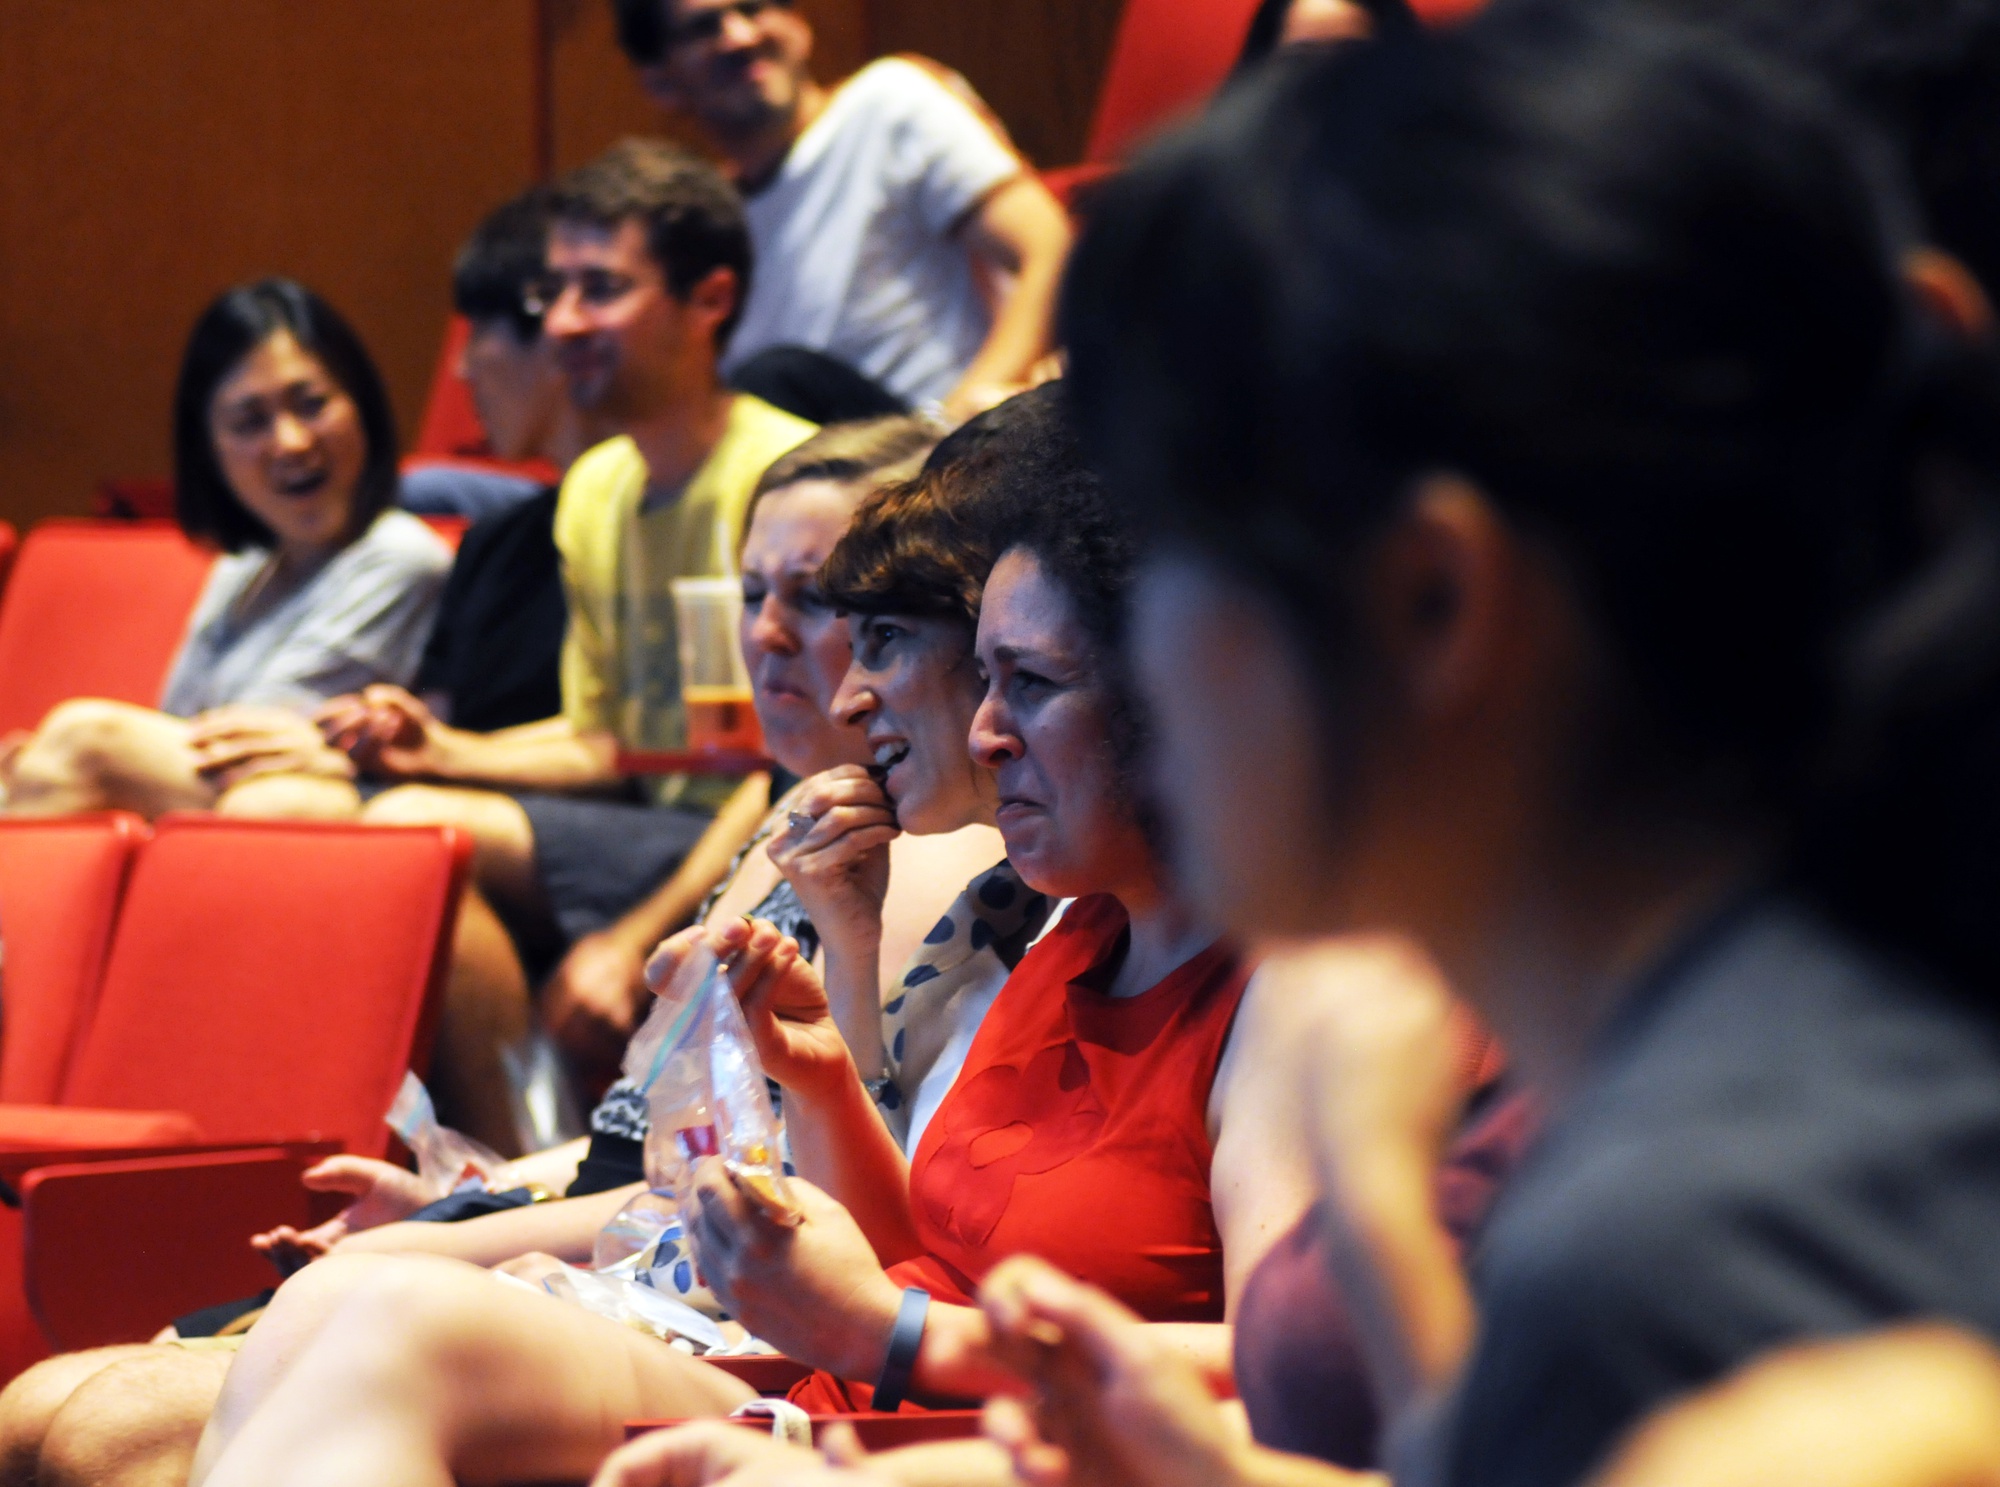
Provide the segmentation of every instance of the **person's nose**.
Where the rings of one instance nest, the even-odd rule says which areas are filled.
[[[553,300],[545,308],[543,318],[543,331],[546,336],[556,339],[573,339],[588,333],[591,328],[588,319],[583,313],[580,292],[574,284],[565,284]]]
[[[879,707],[879,701],[858,665],[851,662],[829,704],[829,714],[835,722],[843,726],[861,726]]]
[[[801,648],[797,632],[790,623],[787,609],[775,595],[767,595],[749,614],[748,637],[749,648],[760,652],[794,656]]]
[[[276,416],[273,423],[273,446],[280,455],[287,455],[300,453],[310,449],[315,442],[315,436],[309,424],[294,413],[282,409]]]
[[[1002,764],[1024,757],[1025,746],[1004,703],[1000,700],[996,688],[990,688],[975,712],[968,736],[968,750],[974,761],[987,769],[998,769]]]
[[[728,7],[721,12],[721,28],[716,41],[717,50],[726,53],[740,52],[760,45],[764,34],[758,23],[736,8]]]

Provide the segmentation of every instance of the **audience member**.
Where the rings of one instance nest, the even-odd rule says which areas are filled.
[[[562,657],[562,714],[486,735],[445,723],[407,691],[369,693],[370,717],[332,734],[376,778],[420,780],[372,799],[363,818],[384,823],[461,825],[475,837],[475,886],[460,919],[438,1091],[463,1127],[504,1151],[515,1145],[499,1054],[523,1034],[530,1000],[522,966],[496,909],[533,965],[563,956],[542,995],[542,1014],[560,1041],[583,1065],[613,1069],[645,991],[639,973],[647,949],[690,918],[767,809],[768,781],[670,777],[641,788],[621,779],[616,759],[622,749],[678,749],[686,743],[671,579],[730,572],[740,540],[743,512],[762,470],[813,427],[719,384],[714,360],[737,318],[740,289],[750,273],[748,237],[733,192],[709,167],[670,147],[628,141],[565,179],[556,192],[542,302],[545,330],[578,408],[622,432],[578,459],[565,478],[554,522],[570,613]]]
[[[379,375],[360,340],[332,307],[300,284],[273,278],[228,291],[205,310],[189,338],[174,398],[177,519],[188,536],[223,548],[202,592],[156,710],[104,699],[79,699],[57,706],[32,735],[8,740],[0,768],[8,812],[39,815],[122,808],[150,816],[177,809],[216,809],[236,815],[346,815],[355,807],[351,765],[310,727],[309,714],[328,697],[376,682],[406,683],[416,670],[450,558],[446,546],[416,519],[395,510],[397,445],[392,415]]]
[[[620,41],[650,94],[665,107],[692,115],[723,152],[743,190],[758,269],[725,367],[738,384],[818,418],[852,417],[932,402],[955,423],[1029,384],[1051,345],[1051,308],[1071,234],[1063,211],[961,79],[917,58],[882,58],[830,91],[809,76],[812,28],[790,0],[613,0]]]
[[[602,434],[567,397],[562,372],[542,331],[541,316],[526,306],[544,276],[550,202],[547,189],[535,187],[499,207],[482,220],[457,257],[452,271],[452,306],[469,328],[455,371],[466,383],[492,458],[510,464],[544,459],[562,472]],[[404,470],[400,500],[406,508],[426,515],[461,516],[477,523],[547,492],[544,484],[531,476],[446,460]]]
[[[1295,1211],[1296,1195],[1258,1193],[1261,1154],[1282,1134],[1236,1124],[1227,1037],[1244,979],[1235,959],[1166,894],[1132,802],[1125,764],[1103,745],[1126,710],[1098,626],[1117,611],[1130,553],[1077,467],[1063,484],[1039,484],[1027,509],[1009,499],[990,512],[1005,525],[984,533],[936,481],[927,508],[902,501],[893,542],[860,543],[857,553],[901,552],[913,572],[857,572],[909,617],[857,616],[856,657],[908,672],[907,691],[976,724],[980,754],[999,768],[1003,834],[1021,878],[1043,892],[1087,894],[1016,968],[908,1172],[861,1083],[816,977],[771,925],[735,923],[709,938],[731,961],[766,1068],[786,1087],[796,1162],[860,1204],[855,1213],[802,1180],[803,1224],[781,1230],[759,1219],[713,1163],[701,1173],[697,1240],[704,1274],[733,1311],[793,1356],[831,1367],[796,1392],[869,1398],[867,1386],[841,1382],[910,1371],[910,1387],[929,1398],[980,1393],[995,1375],[964,1285],[1016,1244],[1029,1244],[1108,1282],[1156,1317],[1180,1321],[1183,1346],[1220,1371],[1224,1298],[1269,1229],[1269,1202]],[[287,1286],[233,1368],[193,1480],[283,1479],[304,1460],[391,1481],[456,1473],[526,1481],[578,1473],[616,1441],[615,1421],[631,1413],[710,1414],[746,1396],[733,1380],[611,1324],[460,1269],[409,1258],[314,1265]],[[997,792],[919,743],[937,736],[928,726],[890,740],[868,725],[899,812]],[[995,569],[980,612],[980,663],[1008,676],[987,690],[973,672],[965,635],[922,617],[981,587],[974,555],[1008,545],[1025,538]],[[920,1348],[885,1371],[884,1343],[904,1298],[898,1279],[934,1289]],[[1029,1143],[996,1162],[969,1158],[980,1133],[1020,1130]],[[438,1366],[443,1353],[480,1359],[478,1376]],[[1043,690],[1022,675],[1031,649],[1052,678]],[[448,1376],[471,1387],[453,1404],[432,1389]]]
[[[551,485],[512,496],[465,531],[439,604],[438,614],[412,689],[442,722],[474,732],[492,732],[544,719],[560,712],[560,653],[568,619],[553,531],[559,489]],[[453,277],[454,306],[471,324],[462,369],[492,448],[503,459],[543,457],[565,471],[591,440],[584,414],[571,403],[551,346],[525,302],[541,284],[550,219],[548,194],[537,188],[501,206],[480,223],[457,257]],[[323,730],[342,738],[367,718],[367,697],[354,693],[329,703],[318,716]],[[406,505],[421,473],[404,475]]]
[[[1155,717],[1182,880],[1231,929],[1280,935],[1393,923],[1422,939],[1556,1108],[1554,1124],[1503,1203],[1472,1267],[1479,1325],[1428,1349],[1425,1316],[1454,1308],[1455,1273],[1406,1244],[1377,1251],[1378,1288],[1393,1304],[1376,1377],[1403,1416],[1399,1483],[1576,1482],[1648,1410],[1789,1341],[1928,1315],[2000,1327],[1987,1239],[2000,1219],[2000,1081],[1992,1022],[1994,630],[1991,367],[1936,298],[1911,291],[1905,206],[1816,89],[1700,33],[1577,7],[1486,19],[1423,46],[1366,48],[1268,78],[1106,193],[1068,293],[1077,398],[1111,480],[1161,539],[1135,604],[1135,660]],[[1116,1433],[1128,1480],[1269,1480],[1315,1475],[1150,1414],[1155,1428]],[[1060,1438],[1139,1386],[1079,1328],[1090,1371],[1065,1374],[1042,1424]],[[1364,1254],[1384,1217],[1344,1202],[1336,1218]],[[1030,1474],[1061,1461],[1021,1438]]]
[[[751,505],[741,562],[747,602],[742,642],[767,745],[783,771],[803,777],[859,762],[867,748],[858,730],[833,722],[827,708],[851,657],[847,622],[826,603],[815,576],[865,495],[877,484],[912,474],[933,436],[926,424],[904,418],[825,430],[779,460],[763,478]],[[512,1179],[569,1194],[566,1200],[529,1203],[463,1221],[401,1222],[422,1210],[428,1196],[403,1167],[353,1156],[334,1157],[306,1175],[317,1188],[351,1194],[355,1201],[338,1219],[303,1234],[285,1228],[257,1238],[258,1246],[294,1267],[328,1254],[426,1252],[496,1266],[534,1252],[587,1263],[600,1228],[641,1189],[644,1101],[620,1085],[599,1105],[591,1138],[513,1164]],[[227,1352],[124,1345],[60,1357],[39,1365],[0,1393],[0,1481],[94,1479],[113,1457],[124,1470],[183,1481],[201,1426],[221,1385]],[[1002,844],[991,826],[975,825],[940,836],[899,835],[889,846],[890,872],[878,915],[884,975],[874,997],[878,1007],[901,986],[902,970],[946,909],[951,887],[999,858]],[[784,928],[803,948],[812,946],[815,929],[769,856],[757,849],[787,825],[803,785],[783,794],[702,913],[715,926],[749,912]],[[269,1294],[182,1322],[182,1337],[245,1330]]]

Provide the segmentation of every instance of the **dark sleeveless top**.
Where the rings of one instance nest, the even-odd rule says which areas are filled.
[[[1233,1333],[1236,1386],[1258,1443],[1362,1471],[1376,1465],[1381,1423],[1354,1328],[1333,1279],[1324,1241],[1321,1206],[1315,1206],[1260,1262],[1244,1286]],[[1526,1094],[1495,1088],[1476,1100],[1460,1134],[1448,1150],[1436,1182],[1437,1213],[1463,1251],[1472,1244],[1502,1183],[1526,1153],[1537,1125],[1533,1102]]]

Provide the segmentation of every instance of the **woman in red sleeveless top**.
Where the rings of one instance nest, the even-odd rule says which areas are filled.
[[[1225,1310],[1238,1267],[1224,1268],[1225,1250],[1251,1251],[1304,1207],[1254,1156],[1277,1141],[1228,1118],[1226,1049],[1247,973],[1165,887],[1130,784],[1134,719],[1106,663],[1131,553],[1080,465],[1056,470],[1048,448],[1067,436],[1041,429],[1044,445],[1018,461],[1019,485],[998,482],[969,505],[964,491],[939,490],[932,504],[903,499],[892,535],[873,532],[866,509],[822,577],[831,595],[857,615],[855,676],[882,676],[883,697],[853,711],[893,765],[883,783],[899,809],[919,791],[892,653],[917,643],[894,581],[875,594],[867,571],[878,535],[902,567],[922,567],[927,522],[946,547],[983,530],[1016,539],[992,570],[979,611],[977,717],[967,710],[973,758],[991,774],[1010,862],[1030,888],[1077,901],[1009,977],[907,1170],[867,1101],[847,1051],[828,1026],[818,979],[767,931],[729,925],[714,941],[729,954],[767,1070],[784,1086],[796,1164],[823,1192],[806,1189],[806,1222],[780,1234],[710,1164],[693,1230],[706,1279],[753,1332],[823,1371],[793,1392],[795,1401],[817,1412],[874,1407],[898,1319],[919,1289],[929,1300],[906,1361],[910,1396],[920,1400],[980,1398],[1003,1376],[987,1356],[985,1319],[971,1303],[980,1279],[1007,1255],[1033,1253],[1102,1285],[1152,1322],[1183,1325],[1175,1339],[1218,1376],[1228,1368]],[[1014,416],[1054,423],[1052,394],[1040,394]],[[1227,1171],[1234,1180],[1218,1196],[1210,1174]]]

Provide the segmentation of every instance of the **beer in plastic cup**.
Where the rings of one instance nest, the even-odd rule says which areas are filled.
[[[741,581],[733,577],[674,579],[671,585],[676,611],[682,695],[687,725],[687,747],[693,751],[762,754],[763,742],[740,645]]]

